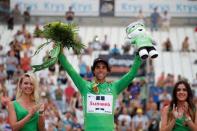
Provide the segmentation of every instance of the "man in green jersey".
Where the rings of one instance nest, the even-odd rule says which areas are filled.
[[[84,116],[85,122],[85,131],[113,131],[114,129],[114,109],[115,101],[120,93],[126,88],[127,88],[129,84],[134,78],[140,66],[142,61],[138,55],[135,56],[134,63],[132,67],[128,73],[124,75],[121,79],[111,83],[107,82],[106,81],[106,77],[110,70],[108,63],[104,60],[100,58],[95,59],[94,64],[93,62],[92,70],[95,77],[95,81],[91,82],[85,80],[79,75],[68,61],[62,51],[58,56],[59,58],[60,63],[67,72],[80,92],[82,96],[84,113],[85,117]]]

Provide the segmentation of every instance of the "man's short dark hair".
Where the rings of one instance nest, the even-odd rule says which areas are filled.
[[[93,72],[95,68],[98,63],[104,63],[106,66],[108,71],[110,72],[110,68],[108,62],[102,58],[96,58],[93,63],[93,65],[91,69],[92,69],[92,73]]]

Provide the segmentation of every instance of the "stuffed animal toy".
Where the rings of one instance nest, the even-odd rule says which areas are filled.
[[[130,43],[134,45],[137,49],[140,57],[143,59],[147,59],[149,55],[152,58],[156,58],[158,56],[158,52],[156,50],[154,46],[155,45],[155,41],[152,41],[154,40],[150,37],[151,36],[147,34],[144,24],[140,22],[134,22],[127,26],[126,30],[127,38],[129,39]]]

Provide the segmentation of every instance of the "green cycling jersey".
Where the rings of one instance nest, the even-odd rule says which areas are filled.
[[[58,57],[59,57],[59,59],[60,63],[67,72],[80,92],[82,96],[83,104],[84,118],[85,120],[84,125],[85,131],[113,131],[114,129],[114,109],[115,101],[118,96],[124,89],[128,87],[129,83],[134,79],[140,66],[142,61],[141,60],[139,56],[136,56],[132,67],[129,72],[124,75],[121,79],[111,83],[106,82],[98,84],[97,85],[98,91],[96,94],[92,89],[95,83],[84,80],[75,70],[69,62],[63,53],[60,53]]]

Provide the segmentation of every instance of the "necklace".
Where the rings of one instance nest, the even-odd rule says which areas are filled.
[[[94,80],[92,88],[92,91],[96,94],[100,93],[99,92],[99,90],[98,86],[103,83],[96,82],[96,80]],[[106,81],[102,82],[105,83],[105,82]]]
[[[98,85],[100,84],[96,83],[93,83],[92,91],[97,94],[99,93],[99,90]]]

